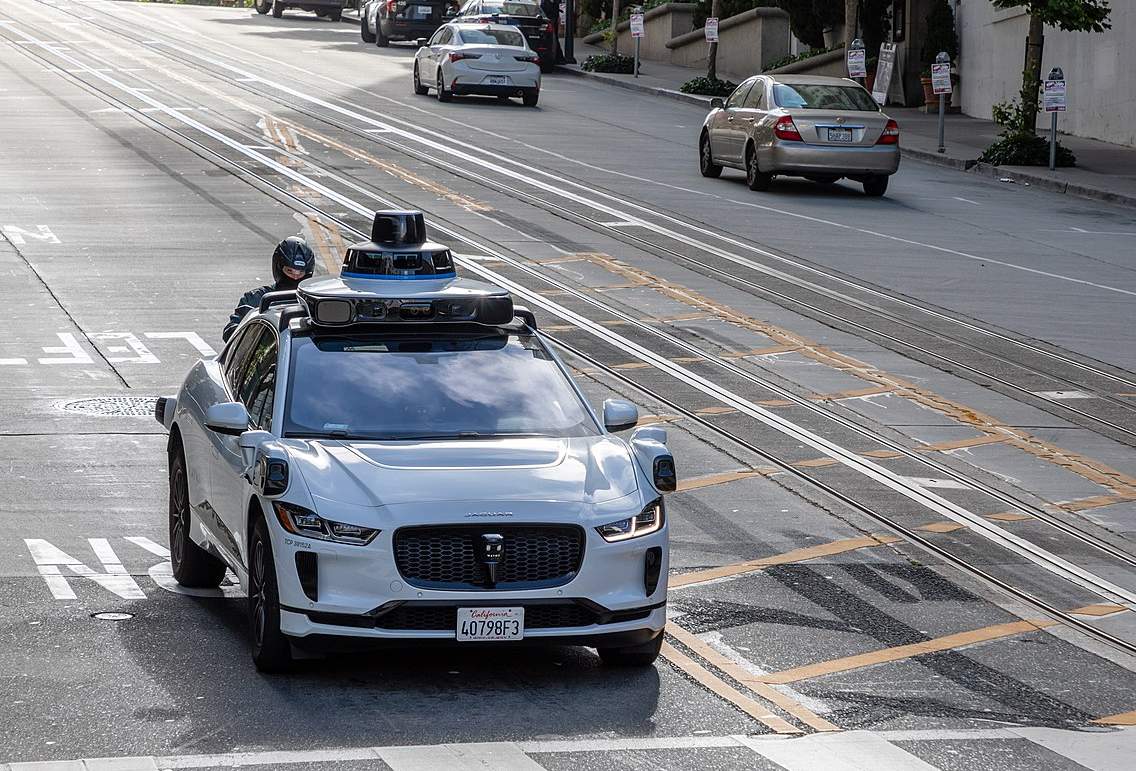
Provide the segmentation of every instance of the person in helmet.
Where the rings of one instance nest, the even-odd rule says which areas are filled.
[[[227,342],[245,315],[251,310],[258,309],[262,298],[267,292],[295,290],[301,281],[313,275],[315,263],[315,255],[304,239],[298,236],[291,236],[280,242],[276,247],[272,257],[272,270],[275,283],[256,288],[243,294],[222,333],[223,340]]]

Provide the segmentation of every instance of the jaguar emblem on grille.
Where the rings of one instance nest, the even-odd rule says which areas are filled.
[[[505,554],[504,549],[504,538],[501,534],[489,533],[483,533],[480,537],[477,557],[486,569],[489,586],[494,586],[497,581],[497,574],[499,566],[503,562]]]

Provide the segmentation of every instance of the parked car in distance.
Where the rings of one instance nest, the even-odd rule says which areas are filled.
[[[750,189],[767,190],[776,175],[804,177],[825,185],[846,177],[862,183],[866,195],[881,196],[886,192],[889,177],[897,171],[900,157],[898,124],[881,110],[868,91],[851,79],[821,76],[763,75],[752,77],[737,87],[725,101],[715,98],[699,137],[699,166],[703,177],[718,177],[725,166],[745,170]]]
[[[468,0],[460,9],[457,20],[470,22],[498,23],[516,26],[522,31],[529,46],[539,55],[541,71],[548,72],[555,66],[556,50],[555,32],[552,23],[543,12],[537,0]]]
[[[255,10],[262,15],[267,14],[270,10],[274,18],[280,18],[285,10],[296,9],[313,12],[321,18],[327,18],[332,21],[340,21],[343,8],[343,0],[255,0]]]
[[[392,41],[414,41],[422,37],[429,37],[444,23],[458,13],[458,0],[370,0],[362,6],[360,13],[360,25],[361,37],[364,42],[373,43],[380,47],[385,47]]]
[[[491,23],[459,23],[460,20],[442,26],[429,41],[422,39],[413,66],[413,86],[415,94],[424,95],[433,87],[440,102],[448,102],[453,95],[475,94],[496,96],[503,100],[520,95],[525,106],[534,107],[538,104],[541,78],[538,55],[529,47],[523,34],[515,26]]]

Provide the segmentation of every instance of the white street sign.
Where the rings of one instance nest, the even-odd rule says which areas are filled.
[[[877,103],[883,105],[886,101],[892,77],[896,56],[896,43],[882,43],[880,49],[876,77],[873,87],[872,95]]]
[[[932,66],[932,79],[933,91],[936,95],[952,93],[952,88],[950,74],[950,63],[934,63]]]
[[[1045,80],[1043,90],[1043,103],[1045,112],[1061,112],[1066,111],[1066,80]]]
[[[718,42],[719,36],[718,18],[714,17],[711,17],[706,19],[704,27],[705,37],[708,42]]]
[[[866,68],[866,51],[861,48],[854,48],[848,50],[847,59],[847,66],[849,77],[855,78],[862,77],[866,77],[867,73]]]
[[[630,27],[632,38],[642,38],[645,36],[644,23],[644,15],[641,13],[634,13],[630,15]]]

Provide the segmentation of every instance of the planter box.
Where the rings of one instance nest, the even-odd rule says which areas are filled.
[[[787,13],[778,9],[761,7],[749,10],[722,20],[719,25],[718,72],[720,78],[740,81],[754,74],[760,73],[765,65],[787,55],[789,46],[789,18]],[[699,28],[686,34],[675,37],[665,44],[671,52],[671,63],[704,69],[707,63],[708,48],[703,29]]]

